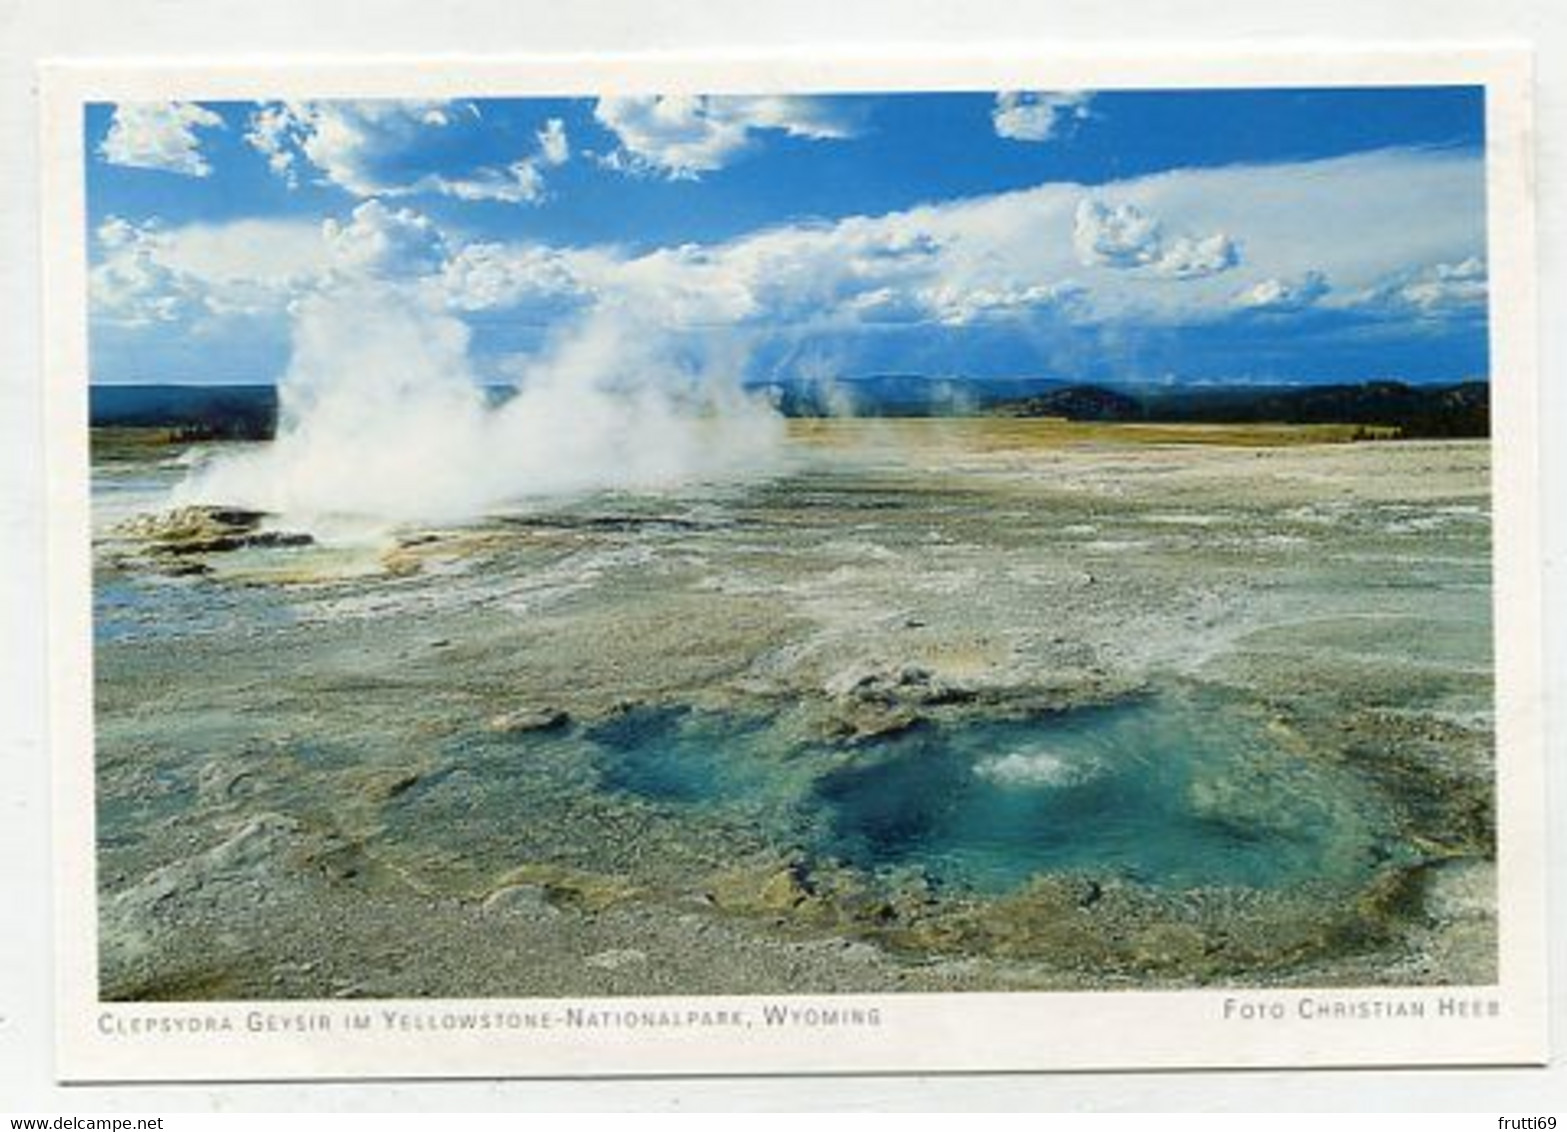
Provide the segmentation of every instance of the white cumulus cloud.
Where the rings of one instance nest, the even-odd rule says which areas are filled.
[[[1488,276],[1485,261],[1477,255],[1452,263],[1436,263],[1417,271],[1390,289],[1388,297],[1427,317],[1439,317],[1475,310],[1484,306],[1488,295]]]
[[[545,164],[551,166],[559,166],[566,163],[570,154],[569,142],[564,123],[560,118],[551,118],[537,133],[540,160]]]
[[[313,167],[324,180],[360,197],[394,197],[425,193],[445,195],[464,200],[533,204],[545,198],[544,167],[562,164],[568,156],[564,125],[554,118],[537,133],[535,150],[506,163],[454,165],[450,156],[483,140],[484,130],[477,107],[467,103],[394,100],[278,103],[262,107],[252,116],[245,140],[266,158],[273,172],[295,185],[304,166]]]
[[[1236,298],[1237,305],[1243,309],[1272,313],[1294,313],[1313,305],[1325,296],[1331,289],[1325,276],[1320,271],[1309,271],[1297,279],[1266,278],[1243,290]]]
[[[1181,236],[1167,242],[1154,262],[1154,269],[1162,275],[1182,279],[1206,276],[1228,270],[1238,264],[1240,256],[1234,240],[1224,233],[1214,233],[1203,237]]]
[[[1080,297],[1083,289],[1071,283],[1019,283],[988,287],[958,288],[944,285],[925,289],[917,293],[929,317],[944,325],[957,326],[1021,317],[1051,309],[1063,309]]]
[[[409,209],[390,209],[379,200],[371,199],[357,206],[346,223],[328,219],[323,226],[323,237],[337,271],[374,278],[406,278],[427,276],[437,272],[445,261],[447,253],[443,235],[429,219]]]
[[[94,255],[89,280],[93,319],[129,326],[182,322],[229,315],[251,316],[280,313],[299,292],[316,284],[330,264],[319,226],[308,221],[246,220],[168,228],[154,221],[139,224],[112,216],[96,229]]]
[[[998,93],[992,113],[992,122],[998,136],[1018,141],[1042,142],[1058,136],[1069,126],[1090,117],[1089,105],[1092,95],[1080,92],[1066,92],[1052,93],[1011,91]]]
[[[288,221],[247,221],[173,228],[111,220],[100,229],[94,248],[93,318],[156,329],[226,311],[278,317],[293,301],[351,276],[408,286],[478,327],[557,327],[587,316],[702,336],[729,328],[749,339],[779,334],[799,343],[848,341],[869,327],[979,328],[1049,341],[1061,327],[1172,327],[1265,313],[1278,316],[1305,311],[1424,325],[1484,310],[1484,163],[1475,153],[1386,151],[1314,162],[1177,171],[1089,188],[1067,182],[926,205],[886,214],[770,227],[717,243],[674,245],[639,252],[618,245],[558,246],[536,241],[465,237],[395,201],[369,200],[327,225]]]
[[[792,333],[835,332],[871,324],[996,325],[1039,318],[1100,325],[1130,320],[1163,325],[1228,318],[1243,310],[1282,312],[1324,303],[1370,311],[1352,295],[1373,293],[1412,312],[1446,310],[1483,287],[1483,270],[1466,259],[1484,231],[1454,216],[1476,216],[1482,181],[1476,159],[1445,154],[1386,152],[1321,162],[1189,171],[1137,179],[1093,189],[1062,183],[885,214],[770,228],[717,244],[673,246],[634,256],[612,248],[568,249],[490,241],[460,249],[443,271],[449,302],[462,310],[564,310],[596,303],[623,303],[673,326],[789,327]],[[1332,238],[1304,240],[1299,226],[1330,211],[1339,219]],[[1447,266],[1412,273],[1410,265],[1434,260]]]
[[[223,128],[223,120],[217,113],[191,102],[154,102],[119,103],[115,107],[108,131],[99,148],[99,155],[110,164],[163,171],[196,177],[207,177],[212,170],[203,153],[197,131]]]
[[[500,310],[535,316],[541,321],[588,301],[620,271],[621,259],[610,250],[562,248],[539,244],[508,244],[486,241],[466,244],[454,253],[442,267],[440,286],[453,309],[474,312]]]
[[[173,322],[188,316],[200,303],[200,296],[159,258],[159,232],[139,227],[118,217],[111,217],[100,226],[95,234],[104,256],[89,272],[89,289],[94,319],[131,327]]]
[[[1085,197],[1077,207],[1072,241],[1084,266],[1099,265],[1122,268],[1146,266],[1157,258],[1163,240],[1158,221],[1143,210],[1132,204],[1108,205],[1098,200]]]
[[[1132,202],[1110,205],[1091,197],[1085,197],[1077,207],[1072,241],[1084,266],[1104,266],[1121,269],[1149,268],[1158,275],[1180,279],[1202,277],[1230,269],[1239,262],[1239,253],[1234,241],[1222,232],[1202,236],[1184,235],[1168,237],[1160,220]]]
[[[800,96],[707,96],[663,95],[606,97],[598,99],[593,113],[598,122],[615,135],[621,147],[604,159],[605,164],[629,172],[649,173],[676,179],[694,179],[730,164],[753,144],[753,135],[770,130],[810,140],[837,140],[854,136],[854,124],[825,100]]]

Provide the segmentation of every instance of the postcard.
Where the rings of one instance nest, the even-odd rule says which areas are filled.
[[[1543,830],[1528,56],[1512,51],[1055,55],[1018,49],[989,58],[821,56],[48,65],[43,76],[60,1078],[70,1081],[1527,1064],[1545,1060]]]

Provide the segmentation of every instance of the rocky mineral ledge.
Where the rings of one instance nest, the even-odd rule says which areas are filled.
[[[1463,443],[1282,447],[1052,446],[968,441],[947,431],[916,445],[880,436],[779,480],[644,498],[597,498],[466,528],[411,531],[348,570],[325,549],[268,536],[264,516],[181,511],[126,526],[100,539],[96,670],[103,994],[116,999],[554,995],[1491,982],[1496,966],[1486,445]],[[1222,758],[1181,754],[1208,741],[1166,742],[1217,725],[1236,738]],[[1049,815],[1029,867],[1006,839]],[[1047,846],[1049,832],[1086,814],[1100,819]]]
[[[313,545],[314,538],[307,533],[262,528],[268,516],[260,511],[206,506],[187,506],[159,513],[138,515],[114,527],[113,534],[120,547],[100,554],[101,561],[134,569],[138,567],[173,576],[209,573],[206,556],[247,548],[294,547]]]

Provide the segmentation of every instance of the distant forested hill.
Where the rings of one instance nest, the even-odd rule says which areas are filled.
[[[880,376],[841,383],[829,391],[818,386],[772,387],[781,409],[788,416],[819,416],[842,412],[868,416],[922,416],[984,413],[1016,417],[1057,417],[1077,421],[1237,424],[1241,423],[1358,424],[1392,427],[1408,438],[1483,437],[1489,434],[1489,384],[1480,380],[1444,386],[1416,386],[1389,381],[1313,386],[1217,386],[1120,389],[1039,379],[992,380]],[[270,385],[196,386],[154,385],[99,385],[90,387],[90,417],[92,426],[167,428],[188,439],[266,439],[276,431],[278,392]],[[492,386],[485,393],[494,404],[515,394],[509,387]]]
[[[1098,386],[1078,385],[1054,390],[1021,400],[1001,402],[994,409],[998,415],[1021,417],[1057,417],[1077,421],[1135,421],[1147,419],[1147,407],[1143,402],[1130,395]]]
[[[1172,387],[1126,392],[1094,386],[1070,386],[1032,397],[999,403],[991,411],[1008,416],[1055,416],[1075,420],[1145,421],[1159,423],[1221,423],[1358,424],[1396,427],[1407,438],[1482,437],[1489,435],[1489,384],[1475,381],[1443,386],[1413,386],[1398,382],[1375,382],[1313,386]]]
[[[879,417],[918,417],[963,415],[986,410],[998,404],[1025,399],[1064,385],[1059,379],[1038,377],[977,378],[890,373],[843,376],[828,381],[781,378],[760,387],[767,391],[786,417],[821,417],[844,415]]]
[[[89,391],[89,418],[92,427],[146,427],[170,429],[189,439],[267,439],[275,432],[278,400],[274,385],[187,386],[179,385],[92,385]]]

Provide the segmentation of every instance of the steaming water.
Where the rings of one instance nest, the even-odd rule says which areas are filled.
[[[385,522],[471,519],[521,499],[611,488],[657,488],[768,469],[783,439],[783,421],[771,404],[741,389],[738,346],[713,335],[696,344],[677,341],[624,306],[598,310],[568,328],[524,368],[519,395],[501,405],[488,404],[469,360],[467,327],[413,291],[366,281],[305,299],[296,315],[291,364],[279,388],[279,432],[274,442],[245,453],[216,455],[196,468],[174,494],[174,504],[203,503],[262,509],[326,537],[364,536],[366,520]]]

